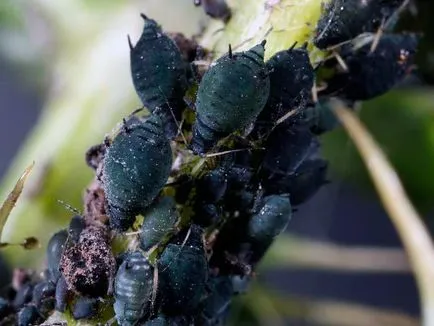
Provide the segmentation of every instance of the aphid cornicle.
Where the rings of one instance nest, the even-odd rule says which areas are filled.
[[[164,135],[160,118],[152,114],[148,119],[140,123],[134,124],[123,130],[115,137],[104,158],[102,181],[108,203],[107,208],[111,227],[119,231],[126,231],[134,222],[136,215],[144,211],[156,197],[166,182],[169,176],[172,162],[172,155],[169,141]]]
[[[140,251],[136,251],[130,253],[121,265],[118,270],[115,281],[115,287],[114,295],[115,299],[114,306],[115,315],[119,325],[136,325],[142,317],[149,313],[153,289],[153,281],[154,273],[153,268],[149,263],[148,259]]]
[[[68,232],[65,230],[61,230],[54,234],[50,239],[48,243],[46,251],[48,275],[53,282],[57,282],[61,274],[59,270],[59,266],[63,250],[68,237]]]
[[[150,206],[144,215],[143,223],[139,234],[140,248],[145,251],[149,250],[150,248],[159,243],[166,234],[175,231],[175,225],[179,218],[179,215],[176,208],[176,204],[173,197],[165,196],[160,198]]]
[[[310,61],[306,45],[295,49],[295,43],[290,49],[278,52],[269,59],[266,64],[270,74],[270,93],[267,103],[255,122],[255,128],[252,134],[261,138],[275,125],[275,123],[287,113],[293,110],[303,110],[312,99],[312,89],[314,82],[314,71]]]
[[[335,95],[351,101],[367,100],[381,95],[387,92],[409,73],[412,66],[418,43],[419,36],[415,34],[388,34],[382,35],[377,45],[372,52],[371,45],[375,38],[373,35],[368,35],[354,41],[353,44],[349,44],[342,47],[340,54],[345,63],[349,71],[337,71],[331,78],[326,79],[327,87],[321,94],[330,95]]]
[[[194,312],[205,292],[205,288],[208,276],[208,266],[206,258],[202,236],[203,232],[202,228],[192,224],[188,233],[182,232],[170,243],[165,248],[158,261],[159,280],[157,297],[161,303],[163,312],[172,315],[190,313]]]
[[[234,53],[229,49],[229,53],[220,58],[207,70],[200,83],[196,100],[196,119],[193,129],[193,135],[191,147],[196,154],[203,154],[209,151],[220,139],[229,135],[234,132],[242,129],[253,123],[265,105],[269,95],[270,81],[264,61],[265,41],[244,52]]]
[[[177,136],[178,130],[177,121],[181,121],[182,110],[185,106],[183,101],[183,97],[187,89],[187,64],[183,59],[179,49],[171,38],[164,34],[158,23],[142,14],[145,24],[141,37],[134,47],[130,41],[130,50],[131,70],[134,87],[144,106],[148,108],[153,114],[158,114],[161,118],[165,127],[166,135],[170,138]]]
[[[325,10],[320,19],[317,25],[314,43],[318,48],[323,49],[352,39],[365,32],[376,32],[383,22],[390,18],[404,2],[405,0],[332,0],[326,5]]]

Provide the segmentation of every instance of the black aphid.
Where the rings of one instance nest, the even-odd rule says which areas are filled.
[[[157,244],[168,234],[175,231],[175,225],[179,219],[179,215],[176,208],[176,204],[173,198],[174,197],[164,196],[157,199],[145,213],[139,236],[140,248],[145,251]]]
[[[54,234],[50,239],[48,243],[46,251],[48,275],[50,280],[56,283],[61,274],[59,270],[59,266],[61,258],[68,236],[68,232],[65,230],[61,230]]]
[[[142,317],[149,313],[153,289],[153,283],[154,273],[153,268],[149,263],[146,257],[140,251],[136,251],[129,254],[119,268],[116,275],[114,290],[114,295],[115,299],[114,306],[115,315],[119,325],[136,325]]]
[[[260,138],[264,137],[279,119],[284,119],[285,114],[295,110],[300,111],[304,109],[308,103],[312,101],[312,89],[314,82],[314,71],[309,58],[308,52],[305,46],[297,48],[295,48],[295,44],[290,49],[278,52],[267,61],[267,67],[270,72],[270,93],[267,103],[257,119],[252,135]]]
[[[203,154],[207,152],[221,139],[238,130],[245,128],[254,121],[263,108],[268,98],[270,86],[270,81],[264,61],[265,41],[247,51],[233,54],[232,51],[217,60],[208,70],[203,77],[198,90],[196,102],[196,121],[193,128],[193,135],[191,147],[196,154]]]
[[[317,102],[311,105],[304,110],[301,115],[303,116],[305,123],[309,126],[312,133],[316,135],[320,135],[326,132],[328,132],[334,129],[340,125],[339,120],[333,112],[332,104],[329,97],[320,97]]]
[[[38,325],[44,321],[44,320],[43,316],[39,313],[38,309],[33,305],[31,304],[24,307],[19,311],[17,315],[18,323],[19,326]]]
[[[153,114],[158,114],[161,118],[163,122],[167,136],[172,138],[178,134],[178,123],[181,119],[182,111],[185,106],[183,101],[183,97],[187,89],[187,64],[183,59],[179,49],[171,38],[166,35],[156,21],[149,18],[142,14],[145,24],[141,37],[134,47],[130,40],[130,50],[131,70],[134,87],[144,106],[148,108]]]
[[[348,70],[338,70],[334,76],[326,80],[328,87],[325,89],[324,94],[331,95],[336,95],[346,99],[354,101],[361,100],[367,100],[381,95],[387,92],[401,80],[411,70],[418,43],[419,36],[412,34],[389,34],[382,35],[377,45],[372,52],[371,45],[375,38],[372,34],[355,41],[351,44],[342,47],[340,54],[346,65]]]
[[[390,18],[403,3],[406,0],[333,0],[325,6],[325,10],[317,25],[314,43],[317,47],[323,49],[352,39],[365,32],[376,32],[383,22]]]
[[[194,4],[197,6],[202,6],[206,14],[213,18],[220,19],[226,22],[230,19],[231,15],[231,11],[227,4],[225,0],[194,0]]]
[[[169,142],[164,135],[160,118],[155,114],[145,121],[131,126],[123,130],[115,137],[104,158],[102,181],[108,203],[107,211],[110,218],[110,224],[115,230],[123,231],[129,228],[135,220],[135,216],[145,210],[157,196],[169,177],[172,161],[172,155]]]
[[[194,312],[197,308],[202,297],[205,293],[205,289],[208,276],[208,266],[204,248],[202,236],[203,232],[201,228],[193,224],[187,233],[183,232],[178,235],[174,240],[166,246],[158,261],[159,282],[158,289],[158,296],[162,306],[162,311],[171,315],[175,314],[188,314]]]
[[[73,318],[77,320],[82,319],[88,319],[94,317],[98,312],[99,300],[95,298],[79,297],[75,302],[72,311]]]

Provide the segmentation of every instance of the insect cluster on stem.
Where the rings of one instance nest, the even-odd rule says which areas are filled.
[[[332,0],[326,7],[317,27],[313,42],[319,48],[332,47],[337,54],[323,64],[325,68],[333,68],[334,72],[327,82],[327,87],[315,94],[316,70],[310,62],[307,44],[297,45],[276,53],[265,63],[266,41],[262,42],[245,51],[234,53],[229,45],[228,52],[210,64],[208,69],[200,71],[195,63],[196,53],[211,53],[180,34],[165,34],[155,20],[143,15],[144,29],[138,42],[134,46],[130,40],[131,75],[136,92],[149,114],[135,112],[124,119],[122,125],[112,138],[90,149],[86,155],[87,164],[95,170],[95,177],[84,196],[84,213],[73,217],[68,228],[53,235],[47,247],[47,271],[39,281],[27,275],[11,291],[8,299],[0,300],[1,321],[17,321],[22,325],[42,321],[54,310],[71,312],[74,319],[113,318],[121,325],[223,325],[227,319],[232,298],[246,291],[258,265],[275,239],[285,230],[296,207],[307,201],[327,182],[327,162],[321,158],[318,136],[339,126],[333,112],[331,97],[339,97],[350,104],[380,95],[389,90],[409,72],[419,38],[413,34],[358,34],[374,32],[395,13],[403,1]],[[207,13],[228,20],[227,9],[218,1],[201,1]],[[337,67],[342,58],[346,69]],[[114,310],[103,309],[111,304]]]

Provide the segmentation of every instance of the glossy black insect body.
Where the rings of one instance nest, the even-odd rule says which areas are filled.
[[[365,32],[376,32],[383,22],[390,18],[403,3],[406,0],[333,0],[326,5],[325,10],[318,23],[314,43],[317,47],[323,49],[352,39]]]
[[[201,314],[196,318],[199,320],[199,324],[204,325],[224,325],[228,312],[230,303],[231,303],[234,292],[231,277],[225,275],[225,276],[214,277],[210,279],[209,284],[209,288],[210,293],[201,303]]]
[[[97,314],[98,310],[98,306],[99,302],[98,299],[92,298],[83,297],[79,297],[74,304],[74,306],[72,310],[72,314],[75,320],[84,319],[88,319],[93,317]]]
[[[24,307],[18,312],[18,324],[19,326],[38,325],[44,320],[43,316],[39,313],[38,309],[33,305],[28,305]]]
[[[378,44],[372,52],[371,47],[374,37],[370,35],[356,43],[342,47],[340,54],[348,68],[348,71],[339,71],[327,81],[328,88],[323,92],[328,95],[336,95],[346,99],[354,101],[361,100],[367,100],[381,95],[387,92],[394,86],[410,71],[418,43],[418,36],[414,34],[388,34],[381,37]],[[366,42],[368,39],[367,43],[360,46],[358,42]]]
[[[309,125],[311,132],[316,135],[320,135],[326,132],[330,131],[334,129],[340,125],[339,120],[333,112],[332,105],[328,97],[319,98],[318,102],[308,107],[304,110],[302,114],[307,125]]]
[[[182,233],[172,242],[168,244],[158,260],[159,282],[158,294],[159,294],[163,312],[170,314],[192,313],[197,308],[201,299],[205,292],[205,287],[208,276],[208,267],[203,244],[202,233],[202,229],[196,225],[192,225],[188,234]]]
[[[194,4],[197,6],[201,5],[204,9],[205,13],[211,17],[214,18],[220,19],[226,22],[230,19],[231,15],[231,12],[225,0],[194,0]]]
[[[154,275],[153,268],[149,263],[146,257],[138,250],[129,254],[119,268],[115,280],[115,289],[114,294],[115,298],[114,309],[119,325],[136,325],[140,319],[146,315],[149,311],[153,289],[153,279]]]
[[[187,79],[186,64],[183,60],[180,51],[171,38],[164,34],[157,22],[142,15],[145,22],[144,28],[141,36],[135,47],[130,43],[130,50],[131,70],[134,87],[142,102],[153,114],[158,114],[162,120],[168,137],[173,138],[178,133],[177,121],[181,120],[182,110],[184,106],[183,99],[184,94],[187,88]]]
[[[38,310],[41,315],[46,316],[54,309],[55,305],[55,295],[56,285],[49,281],[43,281],[37,284],[36,284],[33,290],[33,294],[32,303],[36,306]]]
[[[284,117],[286,113],[295,110],[303,110],[312,99],[312,89],[314,82],[314,71],[309,58],[308,52],[305,47],[295,48],[294,46],[287,50],[281,51],[277,53],[267,61],[267,67],[270,72],[270,94],[266,105],[258,117],[255,125],[255,129],[253,135],[262,138],[275,124],[279,119]]]
[[[231,51],[216,61],[208,70],[203,77],[199,87],[196,102],[196,121],[193,127],[193,135],[191,147],[196,154],[203,154],[208,151],[222,138],[253,123],[268,99],[270,84],[268,73],[264,61],[264,49],[265,41],[246,52],[232,53]]]
[[[265,189],[266,187],[274,182],[276,178],[293,174],[300,165],[306,158],[310,152],[313,140],[313,136],[307,126],[303,125],[294,125],[289,128],[282,126],[275,129],[268,138],[266,144],[266,152],[262,162],[261,175]]]
[[[123,231],[129,228],[135,220],[135,216],[145,210],[161,190],[170,174],[172,159],[170,144],[163,132],[161,120],[154,114],[144,122],[135,124],[120,132],[114,139],[105,156],[102,180],[108,203],[108,211],[111,226],[116,230]]]
[[[166,234],[175,231],[175,225],[179,218],[179,217],[173,197],[165,196],[160,198],[148,209],[144,215],[144,219],[139,237],[140,239],[140,248],[145,251],[149,249],[160,242]]]
[[[60,275],[59,266],[63,250],[68,237],[68,232],[65,230],[61,230],[53,235],[50,239],[47,246],[46,252],[48,273],[49,279],[56,283]]]

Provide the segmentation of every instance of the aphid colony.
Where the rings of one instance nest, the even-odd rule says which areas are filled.
[[[243,52],[232,52],[231,48],[202,72],[194,66],[195,52],[196,43],[178,34],[169,37],[155,21],[143,15],[144,30],[136,45],[130,39],[132,80],[137,93],[150,115],[144,117],[137,112],[126,118],[115,136],[90,149],[85,157],[97,176],[85,193],[85,213],[71,219],[70,227],[53,235],[47,247],[47,269],[42,280],[36,281],[27,276],[0,304],[2,326],[17,321],[21,325],[35,324],[45,319],[55,309],[61,312],[70,311],[74,319],[112,318],[120,325],[224,325],[227,319],[232,297],[245,292],[257,265],[275,239],[288,225],[294,208],[310,199],[327,180],[327,163],[320,157],[318,136],[335,128],[339,124],[332,112],[331,96],[340,97],[349,104],[381,95],[390,89],[408,73],[417,45],[417,37],[412,34],[358,34],[375,32],[383,22],[391,17],[403,1],[334,0],[328,4],[318,25],[313,43],[320,48],[332,46],[347,66],[343,70],[335,56],[322,64],[333,71],[319,97],[314,95],[315,71],[310,62],[306,44],[278,52],[265,62],[266,41],[262,42]],[[119,239],[128,240],[128,248],[119,245]],[[209,10],[217,2],[203,1]]]

